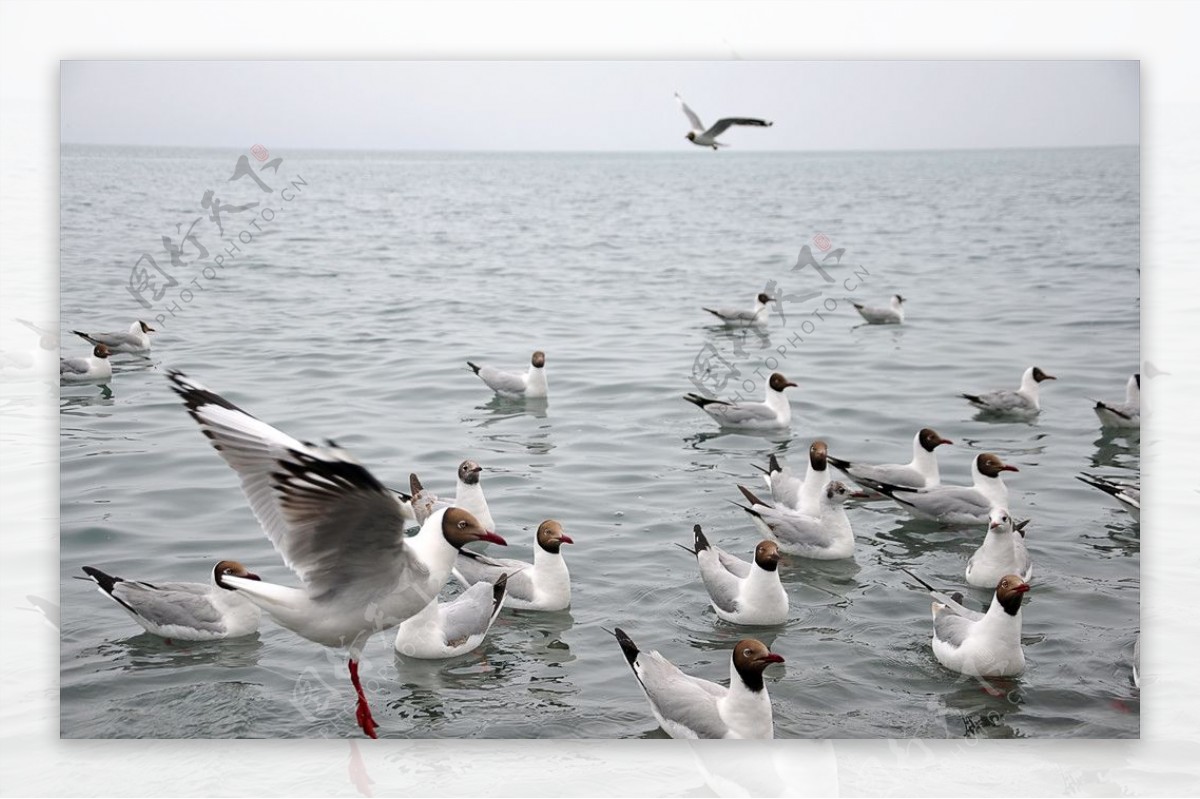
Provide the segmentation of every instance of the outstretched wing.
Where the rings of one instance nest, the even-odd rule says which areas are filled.
[[[700,133],[704,131],[704,126],[697,115],[692,111],[682,99],[677,92],[675,96],[683,112],[687,117],[692,128],[695,132]]]
[[[772,122],[751,118],[722,118],[715,123],[711,128],[705,131],[704,135],[709,138],[715,138],[721,134],[730,127],[736,125],[766,127],[772,126]]]

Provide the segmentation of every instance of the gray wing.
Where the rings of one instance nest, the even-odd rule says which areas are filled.
[[[710,547],[709,549],[700,551],[697,556],[697,560],[702,580],[714,605],[724,611],[732,613],[738,609],[736,599],[740,591],[740,579],[723,565],[723,559],[738,560],[732,556]],[[749,565],[745,564],[748,572]],[[724,554],[725,558],[720,557]]]
[[[158,626],[176,625],[214,633],[225,633],[225,628],[220,611],[207,598],[207,587],[199,584],[165,583],[154,585],[131,581],[121,581],[113,586],[112,596],[147,621]]]
[[[763,423],[774,422],[776,418],[776,413],[764,403],[712,403],[705,406],[704,410],[719,423],[733,425],[739,425],[758,422]]]
[[[797,507],[799,503],[803,480],[796,478],[789,470],[786,469],[768,474],[768,482],[772,498],[777,504],[782,504],[792,508]]]
[[[1004,390],[998,390],[979,395],[964,395],[973,405],[990,410],[999,411],[1008,411],[1029,410],[1033,407],[1026,397],[1014,391]]]
[[[722,308],[713,310],[704,308],[714,314],[727,321],[734,321],[751,322],[757,319],[761,315],[761,310],[758,312],[751,311],[744,309]]]
[[[931,590],[930,595],[934,600],[946,606],[945,609],[939,612],[938,617],[949,616],[959,617],[971,621],[977,621],[984,618],[984,613],[967,608],[957,601],[944,593],[935,590]]]
[[[940,611],[934,618],[934,631],[935,637],[953,647],[959,647],[966,639],[974,623],[972,619],[946,611]]]
[[[677,92],[675,96],[684,114],[686,115],[693,130],[699,133],[704,131],[704,126],[697,115],[690,109]]]
[[[940,517],[960,514],[987,515],[991,509],[991,502],[982,494],[971,487],[946,486],[927,490],[909,491],[897,491],[891,496],[899,502],[936,517]]]
[[[661,717],[684,726],[698,734],[702,738],[723,738],[729,731],[728,725],[721,719],[716,702],[727,693],[727,689],[717,684],[686,675],[657,652],[641,653],[636,661],[634,670],[650,702]]]
[[[752,118],[722,118],[704,133],[705,137],[714,138],[718,136],[730,127],[735,125],[750,126],[769,127],[772,123],[764,120]]]
[[[84,333],[76,331],[78,335],[94,344],[102,344],[112,349],[123,347],[141,347],[141,342],[133,335],[126,332],[117,333],[113,332],[107,333]]]
[[[512,394],[523,394],[526,389],[523,375],[502,371],[488,366],[481,366],[477,374],[493,391]]]
[[[823,547],[829,544],[830,538],[820,517],[813,516],[777,509],[755,507],[762,520],[776,537],[783,542],[802,546]]]
[[[900,317],[896,313],[889,308],[861,307],[856,306],[861,316],[869,322],[879,323],[898,319]]]
[[[286,564],[307,584],[310,594],[319,597],[353,584],[358,591],[387,594],[403,584],[420,582],[428,573],[404,542],[404,523],[398,500],[362,465],[334,447],[322,448],[300,442],[256,418],[182,374],[172,371],[169,377],[188,410],[225,461],[235,470],[255,515]]]
[[[461,581],[471,586],[482,582],[494,585],[501,575],[507,573],[507,596],[524,601],[533,601],[536,595],[530,572],[532,564],[513,559],[494,559],[468,550],[460,550],[455,562],[454,573]]]
[[[60,375],[69,374],[77,375],[89,373],[90,368],[90,360],[80,357],[60,359]]]
[[[492,583],[478,582],[454,600],[439,606],[439,617],[447,645],[455,647],[474,635],[486,635],[503,604],[494,602]]]
[[[919,488],[924,486],[925,478],[920,471],[903,464],[862,465],[854,464],[848,469],[843,470],[854,479],[885,483],[897,486]]]
[[[714,548],[718,555],[721,565],[730,573],[739,578],[743,579],[749,576],[751,569],[751,564],[744,560],[728,553],[718,548]]]

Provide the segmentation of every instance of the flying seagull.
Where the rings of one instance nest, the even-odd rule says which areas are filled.
[[[710,147],[715,150],[719,147],[728,145],[716,141],[716,137],[720,135],[733,125],[740,125],[766,127],[772,126],[772,122],[754,118],[727,117],[719,119],[715,124],[706,129],[700,119],[687,105],[677,92],[676,98],[688,119],[692,129],[685,137],[697,146]]]

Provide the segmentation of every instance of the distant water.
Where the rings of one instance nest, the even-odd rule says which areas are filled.
[[[538,522],[556,517],[577,543],[566,552],[575,583],[569,613],[504,613],[481,650],[447,663],[410,662],[393,655],[391,633],[373,638],[362,669],[384,737],[662,737],[614,640],[600,628],[617,624],[691,673],[723,681],[733,641],[754,634],[787,659],[767,673],[778,737],[1137,737],[1140,707],[1128,664],[1139,623],[1139,525],[1107,498],[1073,479],[1081,470],[1138,476],[1139,436],[1101,436],[1092,399],[1119,399],[1139,360],[1139,154],[1136,148],[959,152],[805,154],[687,151],[668,154],[499,154],[280,152],[246,162],[267,190],[236,171],[237,151],[64,147],[61,165],[61,326],[66,353],[87,351],[70,329],[123,329],[138,316],[159,327],[151,359],[120,358],[109,398],[92,386],[61,391],[61,732],[64,737],[333,737],[358,735],[344,659],[265,621],[258,636],[216,644],[163,643],[74,576],[87,564],[130,578],[204,580],[216,559],[237,557],[268,580],[296,584],[253,518],[233,476],[167,388],[166,368],[184,369],[261,418],[302,439],[334,438],[390,485],[403,486],[413,470],[435,491],[451,495],[457,462],[475,457],[509,556],[528,557]],[[943,479],[965,484],[973,455],[991,450],[1021,469],[1009,477],[1014,515],[1033,518],[1027,538],[1036,567],[1023,615],[1028,671],[992,695],[939,667],[930,650],[929,597],[899,570],[902,565],[945,587],[962,587],[965,562],[984,530],[944,531],[879,501],[850,508],[859,548],[854,562],[785,561],[781,571],[793,604],[787,625],[746,631],[716,620],[684,544],[698,522],[715,543],[746,557],[759,537],[736,501],[736,482],[754,486],[770,452],[801,469],[808,445],[819,436],[841,457],[905,461],[918,427],[932,426],[956,444],[941,450]],[[702,384],[760,395],[771,358],[794,381],[792,436],[725,435],[680,396]],[[1060,378],[1043,389],[1043,414],[1034,424],[979,421],[957,392],[1013,387],[1033,363]],[[523,369],[533,348],[546,350],[551,399],[543,409],[498,401],[464,366],[467,360]],[[701,305],[746,305],[765,287],[785,298],[764,336],[728,334],[710,327]],[[902,328],[862,327],[847,300],[881,303],[900,292],[910,319]],[[813,268],[793,269],[801,246],[846,248],[829,284]],[[177,280],[148,311],[129,293],[130,270],[142,255],[151,290]],[[224,243],[209,215],[221,208]]]

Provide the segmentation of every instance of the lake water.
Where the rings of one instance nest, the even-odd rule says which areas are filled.
[[[449,662],[411,662],[393,655],[392,634],[376,635],[363,658],[364,681],[383,737],[662,737],[616,643],[602,628],[620,625],[645,649],[656,648],[691,674],[724,681],[731,643],[750,633],[787,658],[766,673],[778,737],[1137,737],[1140,706],[1128,665],[1139,624],[1140,524],[1103,495],[1073,479],[1082,471],[1137,477],[1140,437],[1101,435],[1092,400],[1119,399],[1139,360],[1139,154],[1137,148],[842,154],[767,153],[513,154],[278,152],[245,161],[266,190],[237,170],[239,151],[64,147],[61,164],[61,333],[66,354],[87,352],[70,329],[121,330],[140,317],[159,328],[150,359],[120,356],[111,388],[63,387],[61,409],[61,734],[65,737],[356,737],[344,654],[320,648],[265,620],[258,635],[219,643],[168,643],[149,635],[77,576],[86,564],[135,580],[204,580],[216,559],[238,558],[269,581],[296,584],[254,519],[234,477],[168,389],[165,370],[178,367],[298,439],[334,438],[388,484],[403,487],[413,471],[434,491],[451,495],[457,462],[476,458],[508,556],[529,558],[537,524],[555,517],[577,544],[565,548],[575,590],[569,613],[504,612],[480,650]],[[940,450],[943,480],[966,484],[973,455],[990,450],[1021,469],[1007,478],[1014,515],[1032,518],[1027,540],[1036,569],[1023,613],[1027,671],[992,694],[937,665],[930,648],[929,600],[900,567],[948,588],[962,587],[965,562],[984,534],[912,520],[888,502],[854,503],[849,511],[859,547],[853,563],[785,559],[780,571],[793,604],[787,625],[746,631],[716,620],[685,544],[697,522],[717,545],[747,557],[759,537],[737,501],[736,483],[761,486],[755,466],[774,453],[798,467],[816,437],[840,457],[907,461],[912,434],[927,425],[956,442]],[[683,397],[697,380],[758,396],[773,362],[795,382],[791,435],[724,435]],[[1059,379],[1043,386],[1043,412],[1034,423],[980,421],[958,393],[1016,386],[1024,369],[1035,363]],[[464,366],[467,359],[518,370],[537,347],[546,350],[550,397],[544,408],[498,401]],[[764,288],[784,298],[763,335],[733,335],[710,326],[700,306],[746,305]],[[862,327],[848,300],[882,305],[893,292],[905,296],[908,321],[902,327]],[[814,268],[794,269],[801,246],[846,248],[828,284]],[[128,289],[135,263],[150,279],[143,307]],[[719,365],[705,377],[694,368],[700,355]],[[966,588],[969,602],[986,603],[988,592]],[[225,235],[209,215],[215,201]]]

